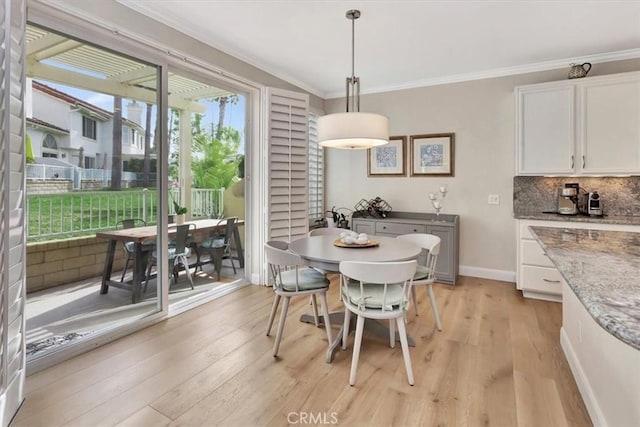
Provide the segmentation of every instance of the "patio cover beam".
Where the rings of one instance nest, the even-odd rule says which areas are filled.
[[[27,62],[26,74],[29,77],[46,79],[57,83],[112,95],[119,95],[124,98],[133,99],[146,103],[157,104],[156,92],[123,84],[115,81],[101,79],[40,63],[31,58]],[[208,106],[176,96],[169,95],[169,107],[184,110],[200,113],[206,112]]]

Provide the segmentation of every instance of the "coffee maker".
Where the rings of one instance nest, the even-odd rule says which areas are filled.
[[[578,207],[579,199],[579,184],[573,183],[565,183],[565,186],[559,190],[558,203],[558,213],[564,215],[577,215],[579,211]]]
[[[601,199],[597,191],[592,191],[585,194],[585,204],[584,213],[591,216],[603,216],[603,208]]]

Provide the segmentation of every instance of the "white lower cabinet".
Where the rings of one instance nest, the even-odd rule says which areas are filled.
[[[518,220],[517,236],[518,240],[517,251],[517,289],[521,290],[525,297],[562,302],[562,286],[564,282],[562,276],[537,242],[529,230],[529,226],[583,229],[629,231],[640,231],[640,226],[583,222],[528,220]]]

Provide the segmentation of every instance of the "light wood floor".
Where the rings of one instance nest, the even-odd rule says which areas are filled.
[[[437,333],[424,292],[419,290],[421,316],[408,315],[408,330],[418,343],[411,351],[416,386],[408,386],[399,344],[392,350],[386,343],[364,340],[355,388],[348,385],[352,339],[348,351],[339,351],[332,364],[325,364],[326,334],[319,328],[298,322],[299,315],[310,308],[306,297],[292,301],[278,360],[270,355],[274,338],[263,335],[273,296],[270,288],[251,286],[26,378],[26,400],[12,426],[210,426],[281,426],[289,424],[329,424],[337,420],[338,425],[459,426],[581,426],[592,425],[559,344],[561,304],[525,299],[509,283],[462,277],[458,286],[435,285],[444,331]],[[329,298],[333,310],[340,308],[335,280]]]

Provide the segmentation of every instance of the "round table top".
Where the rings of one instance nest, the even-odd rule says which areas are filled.
[[[361,247],[345,248],[334,246],[333,242],[339,237],[334,235],[319,235],[299,239],[289,243],[289,249],[298,254],[311,266],[325,268],[329,265],[333,266],[332,271],[338,271],[339,261],[356,261],[379,262],[402,261],[415,259],[420,255],[422,248],[409,242],[391,237],[371,235],[370,239],[379,242],[379,246],[373,247]]]

